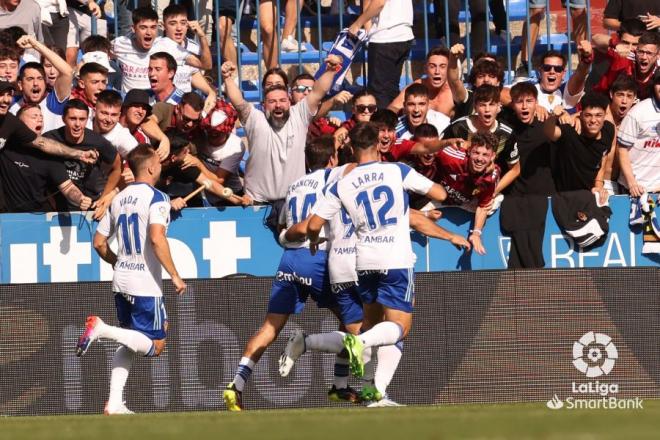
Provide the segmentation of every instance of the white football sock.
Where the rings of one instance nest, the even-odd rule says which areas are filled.
[[[375,373],[374,383],[379,392],[384,396],[386,395],[386,390],[390,383],[398,367],[402,354],[402,345],[400,344],[383,346],[379,347],[377,355],[378,363]]]
[[[362,378],[362,381],[367,384],[373,385],[374,379],[375,360],[377,351],[379,350],[379,347],[366,347],[363,352],[364,370],[364,374]]]
[[[345,333],[336,331],[334,332],[310,335],[305,338],[306,349],[308,350],[332,353],[339,353],[344,349],[343,340]]]
[[[359,336],[365,347],[369,347],[389,345],[395,345],[402,337],[402,328],[397,324],[390,321],[385,321],[376,325],[371,329]]]
[[[147,356],[152,356],[154,351],[154,346],[153,342],[149,337],[138,331],[111,326],[103,323],[99,332],[100,337],[113,340],[118,343],[123,345],[135,352]]]
[[[113,364],[110,381],[110,390],[108,402],[108,406],[117,406],[123,404],[123,391],[134,359],[135,353],[126,347],[121,345],[114,354],[113,359]]]
[[[244,388],[245,384],[251,375],[255,365],[254,361],[247,357],[242,357],[239,363],[233,382],[236,388],[236,390],[242,392]]]

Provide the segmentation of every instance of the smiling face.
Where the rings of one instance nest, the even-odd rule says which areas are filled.
[[[43,117],[41,109],[37,106],[28,109],[22,112],[19,119],[31,130],[40,136],[42,134],[43,126]]]
[[[537,99],[532,95],[527,94],[527,95],[524,94],[519,96],[513,100],[513,108],[515,113],[517,117],[522,123],[527,124],[531,124],[534,119],[537,102]]]
[[[172,87],[173,85],[173,80],[175,72],[169,70],[165,59],[152,59],[149,61],[148,74],[151,88],[154,93],[159,93]]]
[[[65,129],[65,135],[67,139],[75,143],[81,142],[84,136],[84,132],[88,117],[88,112],[80,109],[70,108],[63,117]]]
[[[539,84],[546,93],[551,93],[558,89],[561,85],[565,74],[565,70],[562,59],[558,57],[545,57],[539,70],[540,74]]]
[[[139,49],[146,51],[150,50],[158,33],[158,22],[155,20],[150,20],[146,19],[148,20],[143,20],[132,26],[134,32],[135,38],[135,42]]]
[[[124,115],[127,123],[131,126],[137,126],[141,124],[144,120],[147,114],[147,110],[145,106],[137,104],[129,106],[124,109]]]
[[[617,120],[622,120],[628,112],[632,106],[636,98],[636,93],[631,90],[620,90],[611,94],[611,98],[610,109],[612,113]]]
[[[447,57],[440,55],[432,55],[428,60],[425,66],[426,75],[432,87],[437,88],[441,88],[445,84],[447,79],[448,61]]]
[[[658,59],[658,47],[654,44],[645,44],[643,45],[639,45],[635,53],[636,65],[637,69],[640,74],[645,75],[651,72],[651,71],[657,63]]]
[[[470,148],[469,155],[469,168],[471,173],[476,174],[480,174],[487,170],[494,162],[496,155],[493,149],[489,148],[484,145],[475,145]]]
[[[429,101],[427,96],[413,96],[408,97],[405,102],[405,111],[407,115],[410,128],[415,128],[426,121],[426,118],[429,106]]]
[[[2,92],[0,92],[0,115],[6,115],[12,103],[13,97],[13,90],[9,89]]]
[[[38,69],[28,68],[24,70],[23,76],[19,83],[25,103],[38,104],[43,100],[47,93],[45,77]]]
[[[475,103],[475,109],[478,119],[482,125],[489,128],[493,127],[496,121],[497,116],[500,110],[500,104],[493,101],[482,101]]]
[[[272,90],[265,96],[264,103],[264,110],[271,127],[278,129],[284,126],[289,117],[289,111],[291,104],[289,97],[286,91],[277,89],[278,90]]]
[[[582,110],[580,116],[582,128],[582,133],[587,137],[593,138],[599,135],[605,120],[605,110],[598,107],[588,107]]]
[[[115,127],[119,120],[121,112],[121,106],[119,105],[114,106],[100,102],[98,102],[96,106],[94,126],[100,134],[105,134],[111,131]]]
[[[383,124],[379,124],[379,131],[377,148],[380,153],[384,154],[388,152],[396,140],[396,132],[395,128],[388,127]]]
[[[353,108],[353,112],[355,119],[359,122],[368,122],[373,114],[377,109],[377,105],[376,98],[371,95],[365,95],[359,97],[354,103]]]
[[[301,101],[310,93],[314,85],[315,81],[310,79],[298,79],[295,83],[291,88],[291,98],[294,105]]]
[[[164,27],[165,35],[176,42],[181,45],[185,42],[186,35],[188,28],[188,20],[187,16],[183,15],[174,15],[167,18],[164,23]]]

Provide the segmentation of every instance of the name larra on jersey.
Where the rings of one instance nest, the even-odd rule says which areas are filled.
[[[368,173],[356,176],[351,182],[354,188],[357,189],[365,185],[378,182],[382,182],[384,179],[384,173]]]

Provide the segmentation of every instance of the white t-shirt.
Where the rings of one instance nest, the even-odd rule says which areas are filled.
[[[440,135],[451,123],[451,119],[445,114],[429,108],[427,114],[425,123],[435,126]],[[408,119],[406,114],[399,117],[399,121],[396,127],[396,131],[397,139],[405,140],[413,138],[414,134],[408,126]]]
[[[43,133],[60,128],[65,125],[64,124],[62,117],[65,106],[69,99],[68,97],[61,101],[57,97],[55,92],[51,90],[39,104],[43,117]],[[9,110],[15,116],[22,106],[23,100],[22,98],[12,105]]]
[[[121,124],[117,123],[111,131],[102,135],[107,140],[116,148],[122,159],[125,159],[130,152],[132,150],[139,144],[130,132],[128,128],[123,127]]]
[[[305,149],[308,126],[314,115],[307,104],[307,99],[303,99],[298,104],[291,106],[289,119],[280,130],[274,130],[268,122],[265,113],[252,108],[247,119],[242,121],[248,140],[248,149],[250,154],[246,164],[245,177],[245,192],[257,202],[267,202],[285,198],[289,185],[305,174]]]
[[[539,83],[535,84],[538,92],[538,104],[545,108],[546,110],[551,111],[558,105],[562,105],[564,109],[569,110],[573,109],[579,102],[585,93],[584,89],[576,95],[571,95],[568,90],[567,83],[565,81],[558,89],[551,93],[548,93],[542,90]]]
[[[406,42],[415,39],[412,28],[413,24],[413,9],[412,0],[386,0],[383,8],[379,14],[372,19],[372,26],[370,30],[370,42],[379,43]]]
[[[170,203],[167,195],[145,183],[135,183],[129,185],[114,198],[108,213],[100,222],[96,232],[108,237],[115,235],[118,243],[117,262],[114,269],[113,284],[113,291],[138,296],[162,297],[162,267],[154,252],[148,233],[149,225],[156,224],[168,227],[170,220]]]
[[[176,74],[174,78],[174,83],[176,87],[184,92],[188,92],[192,91],[191,76],[200,70],[198,68],[191,66],[184,62],[183,64],[178,66]],[[199,56],[201,52],[201,46],[195,41],[187,37],[183,46],[182,46],[187,52],[196,56]],[[163,40],[169,40],[175,44],[177,43],[168,38],[163,38]]]
[[[426,195],[434,183],[406,165],[399,163],[370,162],[358,166],[328,189],[325,198],[314,207],[313,213],[327,220],[333,219],[344,206],[354,226],[357,237],[357,270],[378,270],[411,268],[415,265],[410,236],[408,197],[407,190]]]
[[[148,77],[149,58],[151,54],[158,52],[168,52],[175,58],[178,67],[183,65],[190,54],[186,49],[178,45],[171,39],[162,37],[156,38],[151,49],[147,51],[140,50],[133,44],[133,33],[126,36],[121,36],[116,38],[112,41],[113,51],[116,56],[122,75],[122,94],[126,94],[129,90],[136,89],[150,89],[150,83]]]
[[[240,163],[245,153],[245,147],[241,139],[234,134],[230,134],[224,145],[217,147],[207,145],[198,149],[198,156],[208,169],[216,173],[219,168],[233,174],[228,180],[224,182],[224,186],[231,188],[234,192],[238,192],[242,189],[242,185],[238,176]]]
[[[621,146],[628,148],[633,174],[638,183],[647,189],[654,189],[660,186],[660,108],[653,97],[644,100],[633,106],[622,121],[618,131],[617,140]],[[629,189],[629,185],[621,172],[618,182]]]

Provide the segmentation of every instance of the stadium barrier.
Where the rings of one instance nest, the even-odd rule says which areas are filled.
[[[244,208],[187,208],[174,216],[168,234],[175,264],[184,278],[218,278],[237,273],[244,273],[259,276],[272,276],[276,271],[282,252],[273,235],[264,225],[269,207]],[[112,268],[100,260],[92,246],[93,235],[97,224],[88,215],[51,213],[47,214],[0,214],[0,283],[35,283],[89,281],[104,281],[112,279]],[[602,245],[586,251],[580,251],[571,238],[562,234],[548,208],[544,246],[546,268],[659,266],[660,254],[642,254],[642,232],[640,226],[632,227],[628,225],[630,202],[627,196],[610,197],[610,205],[613,211],[608,238]],[[495,213],[487,222],[481,237],[488,254],[484,255],[459,251],[448,242],[424,237],[416,233],[412,234],[417,272],[495,269],[507,268],[510,240],[500,229],[499,214]],[[474,216],[460,209],[444,209],[440,225],[467,237]]]
[[[656,268],[626,268],[622,269],[591,269],[425,273],[416,275],[416,309],[413,329],[405,342],[404,355],[389,392],[393,399],[406,404],[439,404],[511,402],[545,402],[555,397],[568,405],[569,399],[630,401],[660,397],[660,270]],[[102,412],[107,395],[111,360],[116,344],[102,341],[94,344],[83,358],[77,358],[73,351],[87,314],[94,312],[114,324],[114,308],[109,283],[60,283],[0,286],[0,415],[42,415]],[[239,278],[192,281],[187,295],[176,297],[168,284],[165,295],[170,325],[167,350],[157,359],[137,358],[126,387],[127,406],[138,412],[159,411],[222,410],[221,389],[232,379],[244,345],[262,322],[272,278]],[[331,383],[334,358],[331,354],[305,354],[287,379],[279,378],[276,362],[290,332],[299,328],[308,333],[335,330],[338,324],[330,313],[309,305],[302,315],[292,318],[277,341],[258,363],[243,397],[248,409],[267,408],[316,407],[330,405],[325,396]]]

